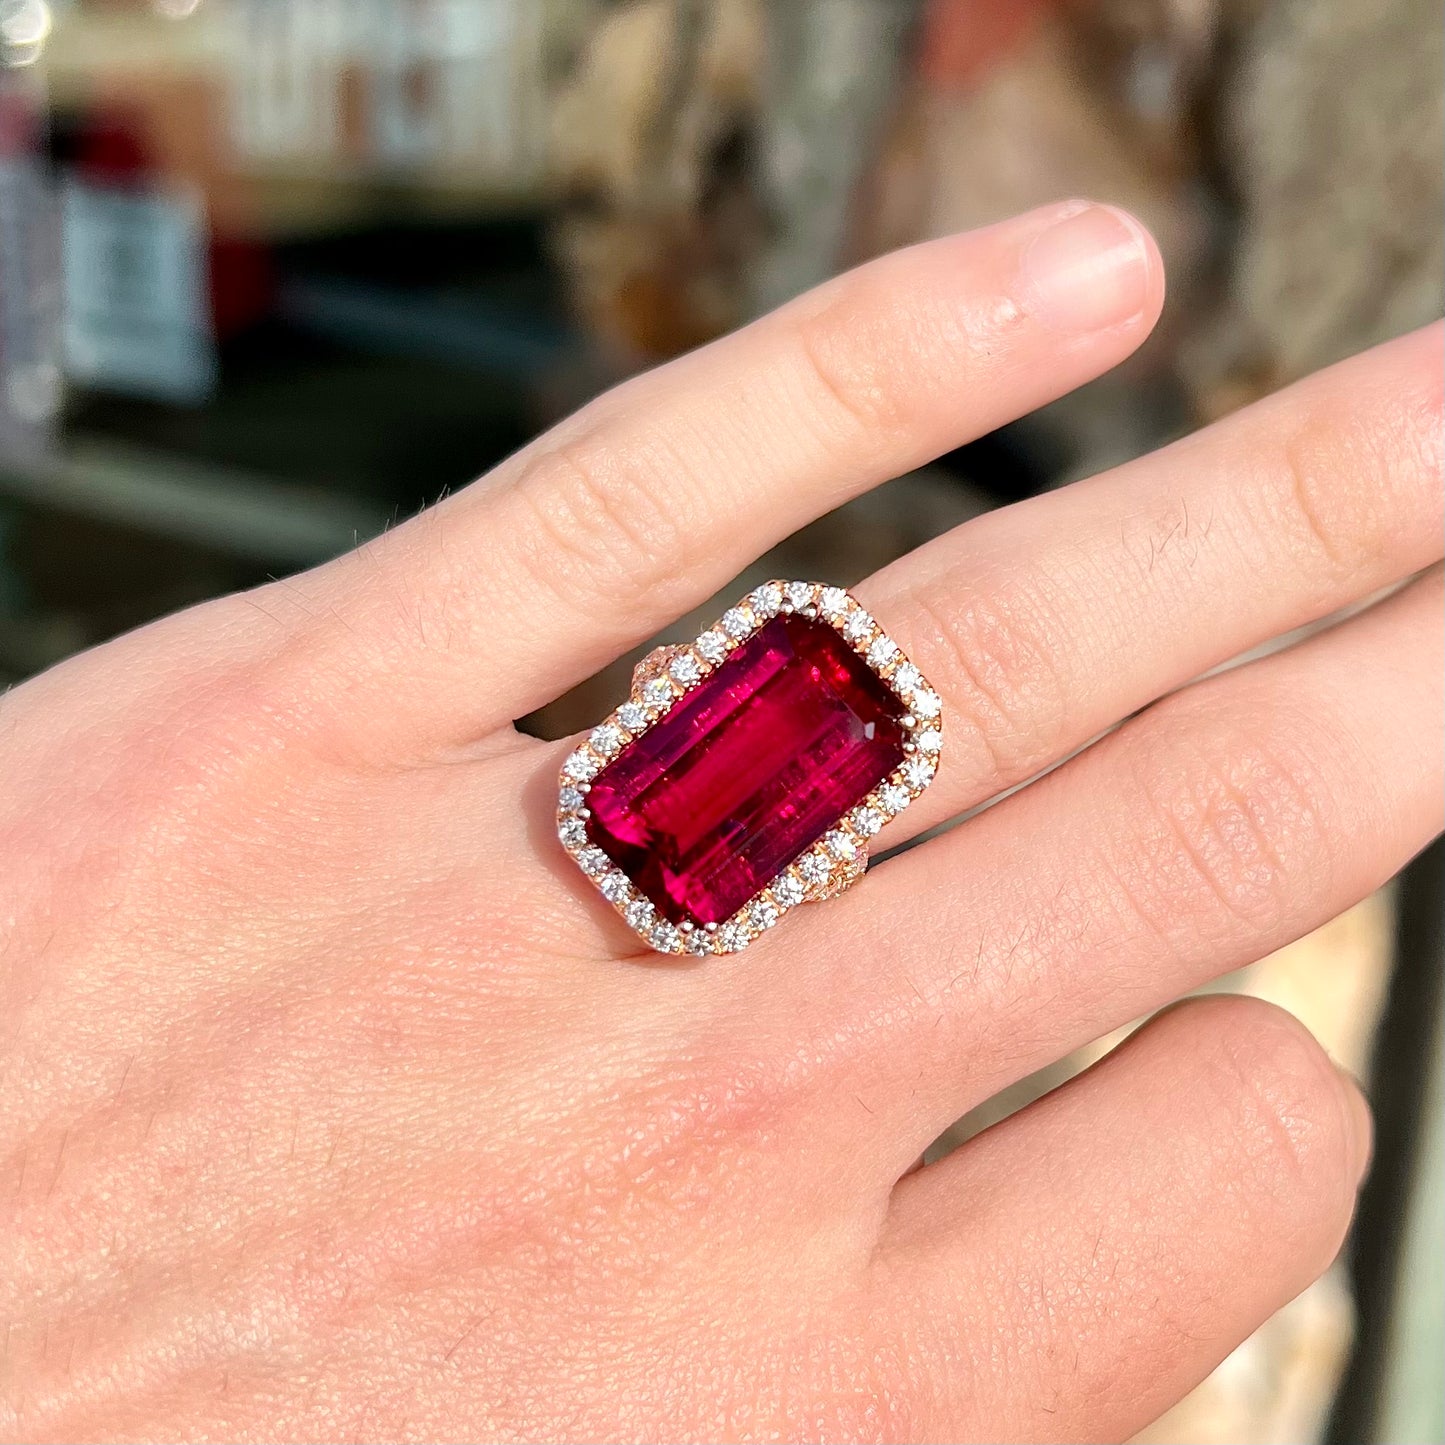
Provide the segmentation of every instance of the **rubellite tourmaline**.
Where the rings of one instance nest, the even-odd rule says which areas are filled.
[[[588,796],[587,835],[655,906],[672,923],[702,925],[724,922],[899,766],[904,757],[904,704],[827,621],[786,612],[765,623],[663,718],[629,744],[593,779]]]

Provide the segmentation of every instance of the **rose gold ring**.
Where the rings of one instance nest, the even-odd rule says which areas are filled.
[[[808,582],[769,582],[757,588],[691,643],[656,648],[634,670],[630,696],[565,759],[558,798],[558,837],[586,876],[648,947],[662,953],[706,955],[739,952],[798,904],[834,897],[858,881],[867,865],[869,841],[924,790],[935,776],[942,748],[941,699],[893,640],[845,589]]]

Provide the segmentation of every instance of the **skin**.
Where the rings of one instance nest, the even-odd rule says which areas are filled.
[[[908,1166],[946,1123],[1026,1072],[1307,931],[1386,880],[1441,827],[1441,336],[1437,328],[1355,358],[1148,458],[968,524],[868,579],[856,590],[944,694],[946,747],[938,782],[877,844],[884,849],[1058,763],[1124,717],[1124,726],[963,826],[881,864],[848,896],[798,913],[737,958],[690,965],[644,955],[551,836],[556,767],[569,747],[518,736],[509,722],[695,605],[776,539],[863,489],[1018,415],[1117,363],[1147,335],[1163,302],[1158,253],[1128,217],[1075,203],[882,258],[736,334],[607,394],[469,489],[352,555],[298,578],[184,612],[59,666],[0,700],[0,1435],[15,1440],[1096,1440],[1124,1438],[1168,1407],[1335,1256],[1370,1152],[1361,1094],[1290,1017],[1252,1000],[1219,997],[1167,1009],[1096,1068],[927,1169]],[[1424,572],[1384,601],[1289,650],[1190,682],[1241,651]]]

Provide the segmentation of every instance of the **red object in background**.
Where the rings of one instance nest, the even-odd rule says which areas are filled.
[[[17,87],[12,90],[0,83],[0,159],[32,155],[37,151],[41,131],[40,113],[33,99]]]
[[[153,167],[137,126],[118,111],[93,110],[88,112],[76,138],[72,168],[76,176],[88,183],[128,188],[151,188]]]
[[[968,85],[993,63],[1023,43],[1045,12],[1056,7],[1060,0],[934,0],[925,16],[919,68],[923,80],[943,89]]]
[[[598,774],[588,793],[588,835],[672,923],[721,924],[836,824],[903,761],[903,704],[829,624],[793,613],[770,620],[656,724]]]
[[[210,319],[215,337],[220,342],[246,329],[269,314],[275,302],[278,280],[271,250],[251,239],[218,235],[212,227],[206,240]],[[96,108],[88,112],[78,134],[72,164],[76,178],[96,187],[148,192],[164,191],[168,179],[156,164],[144,137],[142,120],[117,107]]]

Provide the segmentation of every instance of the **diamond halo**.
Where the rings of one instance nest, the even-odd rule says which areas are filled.
[[[771,581],[755,589],[690,644],[659,646],[635,668],[630,696],[562,760],[556,820],[559,840],[583,872],[649,950],[675,955],[708,956],[739,952],[772,928],[796,905],[835,895],[862,875],[870,839],[923,792],[936,774],[943,725],[938,694],[870,614],[843,588],[808,582]],[[720,924],[671,924],[660,918],[651,900],[588,839],[586,821],[591,780],[630,744],[666,718],[674,707],[777,614],[795,609],[829,624],[903,708],[904,756],[897,766],[838,821]]]

